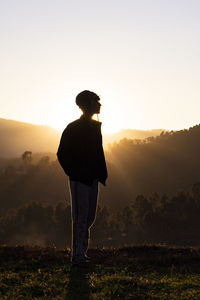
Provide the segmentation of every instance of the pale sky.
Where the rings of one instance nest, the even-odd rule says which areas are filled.
[[[200,0],[0,0],[0,108],[0,118],[13,119],[38,124],[47,124],[61,130],[70,122],[80,116],[80,112],[75,103],[75,97],[81,91],[87,89],[95,92],[101,96],[102,111],[99,117],[103,124],[103,132],[117,131],[122,128],[143,129],[159,128],[176,130],[186,128],[200,123],[199,113],[200,109]]]

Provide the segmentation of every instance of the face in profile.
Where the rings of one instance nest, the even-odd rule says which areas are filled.
[[[92,106],[93,112],[95,114],[99,114],[100,113],[101,105],[98,101],[93,101],[93,106],[92,104],[93,108]]]
[[[84,108],[83,111],[85,113],[90,114],[88,115],[99,114],[100,112],[101,104],[96,100],[92,100],[90,103],[90,105]]]

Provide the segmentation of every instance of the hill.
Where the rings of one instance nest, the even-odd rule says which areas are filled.
[[[142,140],[124,139],[117,143],[111,144],[106,151],[106,157],[109,175],[106,187],[100,186],[100,205],[109,205],[111,209],[117,210],[134,202],[138,194],[148,195],[149,196],[154,193],[162,194],[157,196],[159,198],[163,194],[167,193],[170,196],[182,191],[186,191],[192,188],[193,184],[200,181],[200,163],[199,159],[200,139],[200,124],[186,130],[163,132],[160,136],[152,137]],[[69,200],[68,188],[65,175],[63,171],[56,160],[55,152],[50,161],[48,161],[49,154],[33,155],[33,160],[30,165],[25,165],[20,156],[16,159],[0,159],[0,179],[2,184],[0,186],[0,198],[3,199],[0,210],[2,214],[10,208],[15,208],[27,202],[36,201],[48,202],[52,204],[61,201]],[[15,151],[14,145],[10,151]]]
[[[165,132],[165,130],[161,129],[143,130],[129,129],[123,129],[118,132],[111,134],[105,134],[104,137],[104,142],[106,146],[109,143],[119,142],[121,140],[125,138],[130,139],[145,139],[152,136],[154,137],[159,135],[162,133],[160,132]]]
[[[136,195],[140,194],[165,193],[172,195],[182,190],[189,190],[195,182],[200,181],[200,162],[199,158],[200,140],[200,124],[188,129],[178,131],[164,132],[159,136],[155,137],[150,137],[144,140],[140,140],[122,139],[119,143],[110,145],[109,150],[106,157],[110,164],[109,178],[111,185],[114,185],[112,192],[109,194],[109,189],[104,189],[104,197],[111,200],[112,193],[113,204],[120,203],[119,199],[123,199],[123,204],[133,201]]]
[[[31,124],[17,121],[4,119],[0,119],[0,138],[1,142],[0,153],[0,157],[19,157],[24,151],[41,152],[47,152],[56,153],[58,146],[61,134],[62,133],[48,126],[44,126]],[[162,130],[142,131],[144,130],[121,130],[121,132],[110,135],[104,135],[104,142],[105,146],[109,143],[125,138],[132,138],[142,139],[151,136],[155,136],[160,134]]]
[[[0,136],[1,144],[0,153],[0,157],[19,157],[26,150],[34,152],[56,152],[60,136],[60,133],[56,130],[50,127],[46,126],[35,125],[27,123],[4,119],[0,119]]]

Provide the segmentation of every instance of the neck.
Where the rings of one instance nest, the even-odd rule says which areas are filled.
[[[92,119],[92,116],[95,114],[87,113],[83,113],[83,115],[82,116],[86,119]]]

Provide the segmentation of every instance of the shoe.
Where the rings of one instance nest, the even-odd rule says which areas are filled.
[[[86,255],[84,255],[84,258],[85,260],[90,262],[91,260],[91,258]]]

